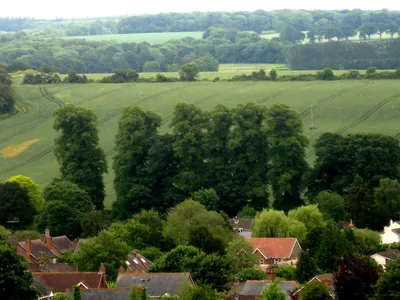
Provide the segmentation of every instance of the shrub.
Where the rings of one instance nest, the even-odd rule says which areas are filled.
[[[291,266],[287,265],[289,266],[285,266],[279,267],[276,271],[276,277],[281,278],[285,280],[294,280],[296,279],[295,272],[296,268],[293,266]]]
[[[332,70],[328,68],[326,68],[322,71],[318,72],[317,73],[316,77],[319,79],[324,80],[333,80],[335,78],[334,74]]]
[[[277,71],[275,69],[271,69],[273,70],[270,70],[269,74],[272,81],[276,81],[278,76]]]
[[[266,279],[266,275],[264,271],[262,270],[251,268],[246,268],[237,273],[235,277],[239,277],[240,281],[245,282],[243,281],[252,280],[264,280]]]

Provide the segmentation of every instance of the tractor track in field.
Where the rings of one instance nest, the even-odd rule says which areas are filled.
[[[369,109],[359,118],[355,121],[349,124],[334,132],[334,133],[339,134],[340,134],[359,125],[365,121],[373,114],[376,112],[385,105],[396,99],[400,98],[400,93],[397,93],[393,95],[386,98]],[[311,150],[306,153],[306,158],[310,157],[314,151],[315,150]],[[399,137],[400,133],[399,133],[394,137]]]
[[[285,89],[282,91],[277,92],[270,95],[266,97],[255,102],[257,104],[262,104],[283,94],[289,91],[301,88],[307,87],[316,83],[314,82],[310,83],[304,84],[303,85],[290,88]]]
[[[55,146],[51,146],[34,156],[30,158],[25,161],[6,169],[2,170],[0,170],[0,175],[16,169],[19,168],[23,167],[40,159],[46,155],[52,152],[55,148]],[[145,97],[133,104],[136,105],[143,101],[150,100],[156,98],[161,95],[179,90],[186,88],[188,86],[184,86],[182,87],[174,88],[152,95]],[[98,121],[96,124],[99,125],[106,123],[108,121],[121,113],[124,108],[114,111],[114,112]]]
[[[247,86],[252,86],[255,84],[246,84],[245,87],[241,86],[236,88],[230,89],[232,88],[225,89],[221,91],[211,94],[195,101],[195,102],[188,104],[198,105],[203,103],[206,101],[216,97],[217,96],[224,93],[228,90],[232,91],[235,90],[242,88],[249,87]],[[170,121],[172,119],[173,115],[172,113],[162,120],[161,125],[163,125]],[[117,147],[114,147],[110,149],[105,153],[107,157],[108,156],[114,152],[116,148]]]

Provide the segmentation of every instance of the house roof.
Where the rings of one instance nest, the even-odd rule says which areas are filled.
[[[78,272],[78,270],[69,265],[65,263],[49,263],[45,264],[39,263],[28,263],[28,270],[31,272]]]
[[[51,258],[55,258],[57,257],[41,240],[37,239],[38,240],[32,240],[31,243],[31,255],[37,260],[39,260],[41,256],[41,252],[42,253]],[[19,242],[18,245],[19,246],[25,251],[26,251],[26,242]]]
[[[65,236],[53,237],[52,239],[52,243],[55,248],[60,252],[63,254],[65,251],[69,251],[73,252],[74,251],[73,242],[70,241],[68,237],[64,235]]]
[[[394,261],[398,259],[400,256],[400,250],[399,250],[395,249],[397,250],[392,250],[381,252],[376,253],[375,255],[379,255],[386,258]]]
[[[159,297],[167,293],[173,295],[175,295],[187,285],[194,285],[193,281],[189,273],[125,273],[121,274],[120,272],[116,281],[116,285],[120,288],[128,288],[132,286],[140,286],[145,285],[148,295],[154,297]]]
[[[390,230],[397,235],[400,235],[400,228],[397,228],[395,229]]]
[[[247,240],[252,246],[255,251],[253,252],[259,251],[266,259],[273,258],[290,258],[296,243],[298,244],[297,238],[249,238],[245,240]]]
[[[318,281],[323,283],[328,287],[330,296],[334,299],[335,297],[335,289],[333,279],[333,275],[332,273],[328,273],[326,274],[320,274],[315,276],[309,281],[308,282]],[[303,286],[292,295],[295,295],[301,292],[304,287],[305,286]]]
[[[333,282],[333,275],[332,273],[328,273],[326,274],[320,274],[315,276],[315,278],[322,282],[331,283]]]
[[[241,231],[243,232],[238,232],[239,235],[245,238],[251,238],[252,236],[252,232],[250,231]]]
[[[81,296],[83,300],[111,300],[109,299],[116,300],[125,300],[129,299],[131,291],[129,288],[119,288],[115,289],[93,289],[81,290]]]
[[[229,220],[233,228],[242,228],[245,230],[251,230],[252,219],[244,218],[238,219],[240,218],[234,218]]]
[[[41,283],[39,284],[46,289],[46,292],[54,292],[52,293],[60,292],[64,292],[67,290],[80,283],[82,283],[89,288],[99,288],[104,279],[104,273],[90,272],[34,272],[33,275],[35,279],[34,284],[36,286],[35,282]]]
[[[132,273],[140,272],[144,273],[148,272],[148,270],[152,264],[152,262],[139,253],[138,254],[135,250],[128,256],[128,260],[126,262],[127,268],[127,272]]]
[[[240,284],[238,288],[235,290],[235,294],[240,295],[253,296],[260,296],[267,287],[272,283],[271,281],[261,280],[249,280],[245,282]],[[292,291],[300,285],[295,281],[279,281],[277,282],[276,282],[279,286],[282,292],[284,292],[287,298],[288,300],[289,298],[289,292]]]

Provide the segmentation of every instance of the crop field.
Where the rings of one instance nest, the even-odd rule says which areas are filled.
[[[63,37],[66,39],[85,39],[89,41],[115,41],[118,43],[137,43],[146,42],[150,44],[162,44],[172,39],[182,39],[186,37],[191,37],[197,39],[202,39],[203,32],[199,31],[197,32],[173,32],[151,33],[145,33],[123,34],[97,35],[85,36],[79,36]]]
[[[52,112],[67,102],[94,110],[98,116],[98,126],[101,146],[107,154],[109,172],[105,177],[107,192],[106,206],[109,207],[115,199],[113,188],[112,158],[114,154],[114,143],[120,114],[124,107],[135,105],[157,112],[163,119],[162,132],[168,132],[174,105],[178,102],[193,103],[206,110],[212,109],[216,104],[223,104],[229,107],[242,103],[253,102],[268,106],[277,103],[286,104],[298,112],[304,123],[305,132],[311,144],[307,152],[307,157],[311,164],[314,159],[314,154],[311,146],[322,132],[337,132],[345,134],[359,132],[382,133],[400,137],[399,119],[400,113],[400,81],[383,80],[379,81],[370,81],[366,80],[348,81],[276,82],[210,82],[147,84],[91,84],[79,85],[15,86],[18,102],[18,113],[0,120],[0,181],[13,175],[22,174],[32,177],[42,187],[58,174],[58,166],[53,151],[54,140],[58,133],[52,128],[53,122]],[[310,118],[313,114],[313,124]],[[315,128],[311,131],[312,123]]]

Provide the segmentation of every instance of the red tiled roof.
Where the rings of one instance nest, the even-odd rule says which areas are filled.
[[[34,272],[33,274],[36,280],[40,282],[46,289],[48,291],[52,291],[53,293],[60,292],[64,292],[72,288],[76,285],[82,282],[86,287],[91,288],[101,288],[104,281],[104,273],[90,272]]]
[[[28,270],[31,272],[78,272],[78,270],[67,264],[63,263],[48,263],[44,265],[40,263],[28,263]]]
[[[253,300],[258,299],[262,297],[262,295],[229,295],[225,297],[224,300]]]
[[[67,236],[63,235],[65,236],[53,237],[52,240],[53,245],[59,252],[64,253],[65,251],[69,251],[73,252],[74,251],[73,242],[70,241]]]
[[[142,272],[146,273],[152,264],[152,262],[150,261],[142,255],[141,254],[134,251],[129,256],[127,262],[126,260],[127,268],[127,272],[132,272],[130,273],[138,272]]]
[[[258,249],[264,257],[269,258],[290,258],[295,245],[297,242],[297,238],[249,238],[245,239],[252,245],[253,249]]]
[[[38,240],[32,240],[31,243],[31,254],[37,261],[40,260],[41,256],[42,253],[47,256],[51,258],[55,258],[58,256],[48,248],[41,240],[37,239]],[[26,251],[26,242],[19,242],[18,245],[19,246],[25,251]]]

